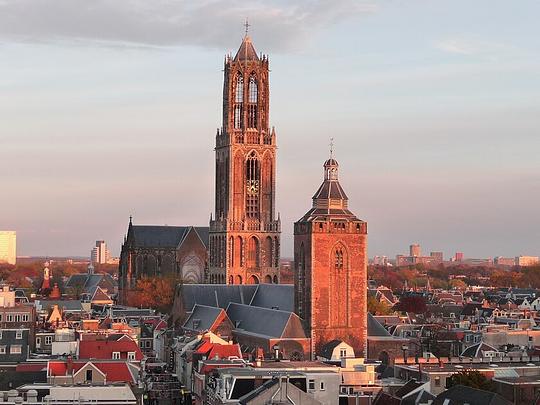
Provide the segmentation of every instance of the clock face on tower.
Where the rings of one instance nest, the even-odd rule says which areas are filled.
[[[257,180],[248,180],[247,183],[247,193],[250,195],[254,195],[258,194],[259,188],[259,181]]]

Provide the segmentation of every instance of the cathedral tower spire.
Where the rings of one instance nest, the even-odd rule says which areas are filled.
[[[275,131],[269,126],[269,61],[265,55],[258,56],[251,39],[247,34],[249,25],[246,20],[246,33],[235,56],[225,58],[223,97],[223,124],[216,137],[216,148],[215,219],[210,221],[210,247],[209,282],[235,284],[270,282],[279,283],[279,263],[280,225],[275,216],[275,182],[276,138]]]

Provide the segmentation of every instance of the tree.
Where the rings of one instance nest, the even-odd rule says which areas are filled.
[[[462,280],[458,279],[451,279],[449,285],[450,283],[451,288],[457,289],[460,290],[464,290],[467,288],[467,284]]]
[[[178,281],[176,277],[145,277],[137,281],[136,289],[128,293],[128,304],[137,307],[152,308],[164,313],[168,313],[173,305],[174,298],[174,294]]]
[[[403,296],[400,300],[393,308],[395,311],[406,312],[411,312],[417,314],[421,313],[425,313],[427,309],[426,301],[423,297],[411,295],[412,296]]]
[[[393,313],[392,308],[388,305],[378,300],[373,296],[369,296],[367,300],[368,312],[369,312],[374,315],[387,315]]]
[[[494,388],[492,383],[485,375],[481,373],[477,370],[469,369],[464,369],[453,375],[447,380],[447,384],[448,388],[457,385],[462,385],[470,387],[487,391],[493,391]]]

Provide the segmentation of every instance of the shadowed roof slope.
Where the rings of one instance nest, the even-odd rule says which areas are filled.
[[[367,335],[370,336],[380,336],[378,337],[387,336],[391,336],[389,332],[368,312],[367,315]]]
[[[178,287],[186,310],[188,312],[192,310],[196,304],[226,309],[230,303],[249,304],[253,298],[258,285],[236,285],[214,284],[184,284]]]
[[[301,325],[300,318],[295,314],[291,312],[245,305],[231,303],[227,310],[227,314],[235,326],[236,330],[244,331],[261,336],[273,338],[287,337],[292,338],[305,338],[305,334]],[[284,336],[287,330],[289,336]]]
[[[258,61],[259,59],[255,50],[252,42],[250,37],[246,35],[243,40],[239,49],[236,54],[234,61],[246,61],[250,60],[254,61]]]
[[[196,304],[193,309],[191,314],[184,324],[183,328],[195,331],[206,331],[210,330],[213,325],[224,310],[221,308],[207,306],[201,305]]]
[[[294,312],[294,285],[290,284],[259,284],[250,305],[259,307],[279,309],[285,311]]]

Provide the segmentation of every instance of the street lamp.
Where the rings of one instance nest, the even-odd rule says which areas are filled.
[[[407,364],[407,352],[409,348],[407,344],[403,344],[402,347],[404,362],[404,364]]]

